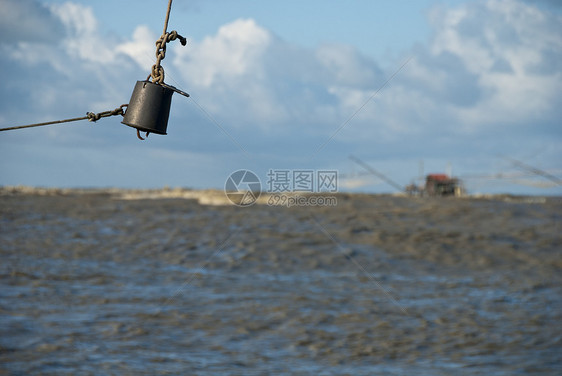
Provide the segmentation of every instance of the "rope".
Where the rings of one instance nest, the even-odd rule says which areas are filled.
[[[164,26],[163,32],[159,39],[155,42],[156,48],[156,63],[152,66],[151,73],[147,78],[147,80],[151,78],[153,83],[163,84],[165,75],[163,67],[161,65],[161,61],[165,58],[166,50],[166,44],[179,38],[181,43],[184,47],[187,43],[187,40],[175,31],[167,32],[168,25],[172,2],[172,0],[169,0],[165,21]]]
[[[87,117],[90,122],[95,122],[101,118],[106,117],[120,115],[124,116],[124,110],[123,108],[128,106],[128,104],[124,104],[114,110],[97,113],[97,114],[90,112],[87,113]]]
[[[171,12],[172,0],[169,0],[166,16],[164,25],[163,34],[166,34],[167,30],[170,13]]]
[[[124,104],[119,107],[115,109],[110,111],[106,111],[98,113],[89,112],[83,117],[73,118],[61,120],[31,124],[27,125],[17,126],[4,128],[0,128],[0,131],[4,131],[36,127],[64,123],[78,121],[87,119],[91,122],[95,122],[100,119],[104,117],[114,116],[119,115],[124,115],[124,107],[129,106],[126,104]]]

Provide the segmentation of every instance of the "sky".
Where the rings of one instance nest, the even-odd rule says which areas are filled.
[[[257,174],[265,189],[269,171],[337,170],[340,191],[395,192],[395,188],[383,180],[364,174],[364,169],[348,157],[352,155],[403,186],[428,173],[448,173],[462,178],[469,193],[499,193],[549,195],[562,195],[562,187],[547,178],[531,174],[521,163],[562,178],[562,4],[554,0],[497,0],[337,1],[333,0],[283,1],[232,0],[198,1],[174,0],[168,30],[176,30],[189,41],[185,47],[177,41],[169,43],[163,64],[167,82],[191,94],[189,99],[174,93],[167,136],[151,134],[144,142],[137,139],[135,130],[120,123],[121,116],[42,127],[0,132],[0,185],[148,188],[170,187],[223,188],[230,173],[244,168]],[[155,42],[162,32],[167,0],[126,0],[118,1],[0,0],[0,128],[83,116],[88,112],[108,111],[128,102],[136,81],[146,79],[155,60]]]

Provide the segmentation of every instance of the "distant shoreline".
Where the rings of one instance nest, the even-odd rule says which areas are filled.
[[[134,200],[157,199],[193,199],[204,205],[231,205],[224,191],[219,189],[195,189],[178,187],[148,188],[144,189],[138,188],[115,188],[111,187],[101,188],[70,188],[48,187],[17,185],[19,186],[0,186],[0,196],[28,195],[39,196],[64,196],[87,195],[108,195],[111,199]],[[302,195],[323,196],[334,196],[340,200],[363,197],[381,198],[386,197],[399,197],[415,199],[454,200],[479,199],[542,204],[554,200],[561,200],[562,196],[547,196],[500,194],[470,194],[460,197],[415,197],[402,193],[356,193],[348,192],[326,193],[288,192],[288,196]],[[266,203],[271,194],[264,191],[256,203],[261,204]]]

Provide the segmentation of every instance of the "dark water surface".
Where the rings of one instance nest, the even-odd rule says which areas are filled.
[[[562,202],[555,198],[534,202],[522,199],[429,199],[385,196],[339,195],[337,207],[280,208],[258,205],[248,208],[200,205],[196,200],[176,199],[127,200],[99,192],[58,195],[4,194],[0,198],[0,374],[86,375],[125,374],[252,375],[346,375],[562,375]]]

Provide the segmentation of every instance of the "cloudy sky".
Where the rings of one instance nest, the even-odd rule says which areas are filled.
[[[393,186],[369,176],[343,177],[363,170],[348,157],[352,154],[404,186],[421,173],[450,172],[464,179],[469,192],[499,192],[562,195],[562,187],[543,177],[530,176],[514,159],[562,178],[562,8],[557,1],[506,0],[326,1],[277,1],[233,0],[200,1],[174,0],[169,27],[188,38],[188,46],[169,43],[165,60],[166,82],[192,94],[190,99],[174,94],[167,136],[152,135],[145,141],[138,140],[134,129],[120,124],[120,117],[4,132],[0,132],[0,185],[19,185],[81,187],[223,187],[229,173],[242,168],[257,172],[265,186],[268,170],[335,169],[340,172],[340,188],[373,192],[393,192]],[[106,111],[128,102],[135,82],[146,78],[154,61],[154,42],[162,32],[167,0],[68,1],[50,0],[0,0],[0,66],[3,78],[0,87],[0,127],[84,116],[87,111]],[[481,179],[502,173],[503,179]]]

